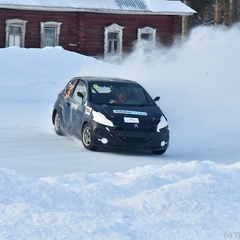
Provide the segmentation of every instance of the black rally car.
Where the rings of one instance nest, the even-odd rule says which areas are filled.
[[[167,150],[169,142],[169,130],[167,120],[160,108],[154,103],[160,99],[157,97],[153,100],[143,87],[136,82],[128,80],[115,78],[91,77],[75,77],[69,81],[65,88],[59,93],[53,109],[52,117],[52,121],[54,125],[55,131],[58,135],[64,135],[68,134],[73,135],[81,139],[85,148],[89,150],[95,150],[99,147],[123,147],[150,149],[154,154],[162,154]]]

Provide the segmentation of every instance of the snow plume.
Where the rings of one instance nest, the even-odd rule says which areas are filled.
[[[240,99],[239,91],[240,87],[239,74],[239,62],[240,50],[239,46],[240,38],[240,25],[238,24],[231,28],[219,27],[199,27],[192,30],[188,40],[184,43],[177,41],[172,48],[157,47],[150,52],[146,52],[142,46],[138,48],[126,58],[121,66],[111,65],[105,67],[99,67],[98,62],[95,67],[91,66],[91,70],[86,69],[82,69],[83,74],[92,72],[96,75],[102,75],[115,76],[132,79],[139,82],[150,92],[153,97],[158,95],[162,97],[159,104],[166,114],[172,128],[172,133],[181,136],[192,135],[191,138],[201,141],[214,141],[220,138],[224,131],[228,136],[227,139],[222,139],[222,144],[228,144],[230,136],[237,140],[240,135],[240,128],[238,127],[240,120],[240,115],[238,114],[240,107]]]

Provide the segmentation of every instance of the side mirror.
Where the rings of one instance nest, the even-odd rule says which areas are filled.
[[[154,102],[156,102],[160,100],[160,97],[158,96],[154,98]]]
[[[77,92],[77,96],[82,98],[83,100],[84,96],[81,92]]]

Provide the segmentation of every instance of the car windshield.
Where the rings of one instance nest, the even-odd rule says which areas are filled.
[[[128,83],[110,82],[98,82],[96,83],[92,83],[90,86],[90,97],[92,102],[97,104],[116,105],[128,105],[145,106],[154,105],[154,103],[152,99],[151,98],[141,86],[137,84]]]

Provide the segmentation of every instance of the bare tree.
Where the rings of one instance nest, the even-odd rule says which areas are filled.
[[[229,8],[230,16],[230,24],[232,24],[236,22],[237,21],[238,13],[238,2],[240,1],[236,0],[230,0],[230,10]]]
[[[214,20],[215,25],[218,25],[222,23],[223,7],[223,0],[216,0],[215,11],[215,22]]]
[[[216,0],[215,7],[215,25],[223,24],[227,26],[229,26],[237,21],[238,17],[238,4],[239,0]]]
[[[220,24],[225,24],[226,26],[230,26],[235,23],[240,21],[240,0],[180,0],[185,4],[194,9],[197,13],[190,17],[182,17],[182,35],[184,39],[188,34],[189,29],[193,28],[200,25],[210,25],[215,24],[216,26]]]
[[[229,26],[230,26],[231,22],[230,14],[231,16],[230,9],[230,0],[224,0],[223,4],[224,4],[223,8],[224,18],[224,25]]]
[[[185,40],[185,39],[188,35],[189,27],[189,17],[187,16],[183,16],[182,19],[182,39]],[[191,5],[191,1],[189,0],[184,0],[183,3],[189,6]]]

